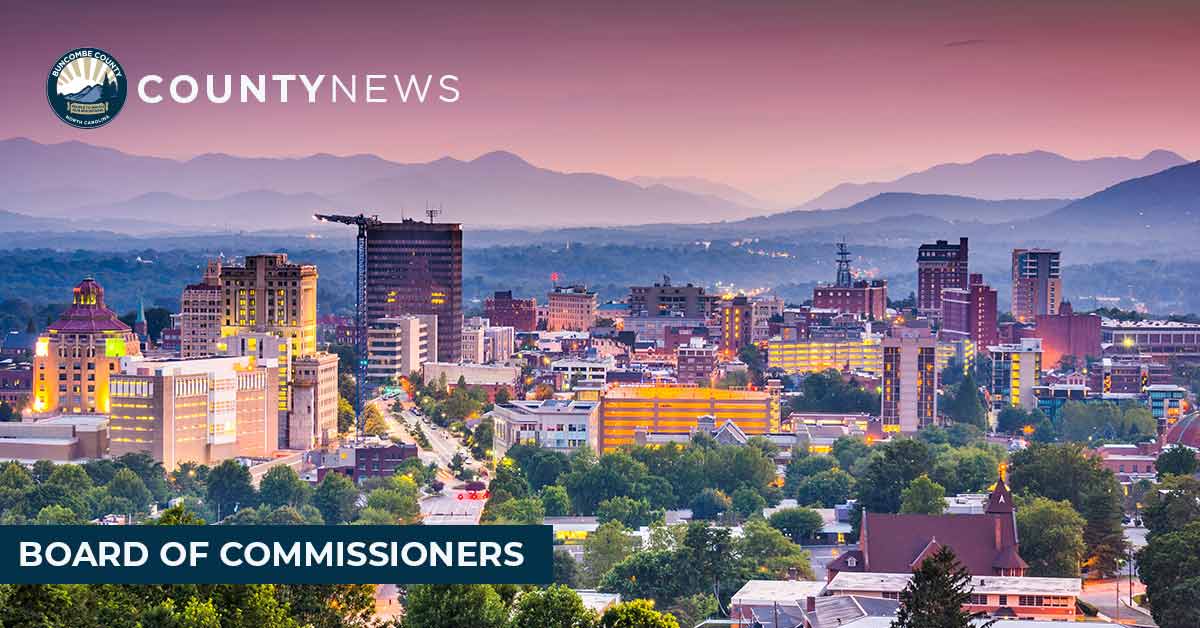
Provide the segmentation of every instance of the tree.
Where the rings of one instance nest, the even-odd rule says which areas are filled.
[[[1082,533],[1085,521],[1067,501],[1057,501],[1041,497],[1021,501],[1016,508],[1017,527],[1022,557],[1029,566],[1028,576],[1043,577],[1078,578],[1081,564],[1086,549]]]
[[[964,611],[962,607],[970,601],[970,576],[958,561],[953,551],[947,546],[943,546],[923,561],[921,565],[914,573],[911,581],[900,594],[900,607],[891,626],[895,628],[972,628],[974,620],[983,614]]]
[[[6,604],[0,607],[0,626],[39,628],[64,628],[72,625],[73,605],[73,597],[67,585],[12,585]]]
[[[862,509],[875,513],[897,513],[901,508],[901,492],[914,479],[928,471],[932,465],[932,458],[929,446],[922,441],[909,438],[899,438],[877,446],[872,454],[866,461],[866,467],[859,476],[857,487],[858,504]]]
[[[790,409],[795,412],[827,412],[848,413],[859,412],[870,413],[879,411],[879,396],[850,383],[837,371],[833,369],[807,375],[801,386],[801,395],[793,400]]]
[[[743,527],[743,534],[736,544],[737,554],[745,561],[755,574],[764,573],[773,578],[785,579],[793,572],[804,578],[812,578],[812,572],[809,554],[780,530],[761,519],[748,521]]]
[[[754,517],[761,517],[763,511],[767,505],[766,500],[755,490],[749,487],[744,486],[734,491],[731,497],[731,507],[740,519],[745,520]]]
[[[504,628],[507,618],[507,610],[500,596],[490,584],[453,584],[449,585],[414,585],[409,587],[403,602],[405,614],[402,624],[403,628],[457,628],[470,625],[474,628]]]
[[[182,504],[177,504],[162,512],[159,517],[150,523],[156,525],[206,525],[206,521],[197,515]]]
[[[641,599],[617,604],[607,610],[602,616],[599,624],[599,628],[679,628],[679,623],[672,615],[656,611],[652,601]]]
[[[347,433],[354,427],[356,416],[353,404],[348,400],[346,396],[341,395],[338,401],[338,409],[337,428],[339,433],[343,434]],[[354,396],[352,392],[350,396]]]
[[[163,503],[169,498],[170,492],[166,480],[166,474],[162,464],[145,452],[130,452],[122,455],[115,460],[118,466],[124,467],[134,472],[142,481],[144,485],[150,492],[155,503]]]
[[[137,512],[143,512],[147,510],[152,498],[151,494],[142,481],[135,473],[127,468],[123,468],[117,472],[106,487],[107,492],[114,498],[126,500],[132,505]]]
[[[982,428],[987,428],[987,418],[985,410],[981,402],[977,384],[972,373],[967,372],[959,384],[955,387],[953,396],[948,399],[943,412],[957,423],[969,424]]]
[[[1004,433],[1013,434],[1022,433],[1027,426],[1035,426],[1037,423],[1031,414],[1018,406],[1007,405],[997,414],[997,432]]]
[[[518,597],[511,623],[512,628],[591,628],[597,620],[595,613],[585,607],[579,595],[568,587],[561,585],[552,585],[548,588],[529,591]]]
[[[228,459],[210,470],[208,481],[207,492],[208,500],[217,511],[218,518],[229,515],[239,508],[244,507],[252,507],[256,504],[257,496],[251,483],[251,477],[247,468],[233,459]]]
[[[420,521],[419,488],[413,479],[403,475],[398,476],[394,475],[385,481],[383,486],[371,491],[367,497],[367,509],[371,509],[380,513],[386,513],[387,524],[412,524]],[[374,521],[380,521],[377,517]]]
[[[366,405],[363,412],[363,433],[367,435],[373,435],[383,437],[387,436],[389,430],[388,426],[376,404],[372,403]]]
[[[86,522],[72,510],[60,505],[49,505],[41,509],[37,514],[34,523],[37,525],[78,525]]]
[[[546,517],[561,517],[569,514],[570,506],[570,501],[566,491],[563,487],[555,485],[543,487],[541,495],[541,499]]]
[[[800,543],[804,540],[812,537],[824,527],[824,521],[819,513],[807,508],[784,508],[773,513],[768,519],[768,523],[791,539],[795,543]]]
[[[1155,463],[1155,467],[1160,481],[1167,475],[1193,476],[1200,465],[1195,452],[1191,448],[1180,446],[1175,446],[1166,449],[1160,454]]]
[[[717,599],[711,593],[703,592],[684,597],[676,601],[667,611],[675,617],[681,626],[688,627],[694,626],[717,613],[720,609]]]
[[[801,481],[796,489],[795,498],[799,504],[808,506],[815,505],[825,508],[832,508],[847,501],[853,489],[854,479],[850,474],[840,469],[831,469],[816,474]]]
[[[538,525],[542,523],[545,516],[545,512],[541,500],[535,497],[507,499],[497,503],[489,501],[481,518],[481,522],[488,523],[519,525]]]
[[[1024,450],[1012,454],[1009,470],[1010,483],[1014,492],[1024,492],[1057,500],[1066,500],[1085,518],[1084,539],[1087,548],[1086,563],[1097,572],[1109,575],[1114,573],[1125,552],[1125,544],[1121,522],[1123,511],[1120,486],[1112,472],[1108,470],[1079,443],[1034,444]]]
[[[1181,530],[1192,521],[1200,520],[1200,481],[1188,476],[1169,475],[1153,490],[1147,494],[1142,511],[1143,519],[1151,537],[1163,535]]]
[[[1188,628],[1200,625],[1200,565],[1200,520],[1196,520],[1179,529],[1159,535],[1151,535],[1148,544],[1137,553],[1138,575],[1146,585],[1146,593],[1152,615],[1158,625],[1164,628]]]
[[[934,515],[941,514],[945,509],[945,491],[943,487],[930,479],[925,473],[910,482],[908,486],[902,490],[900,512],[904,514],[919,514]]]
[[[318,485],[312,499],[313,504],[320,512],[326,524],[335,525],[351,521],[355,518],[359,493],[351,480],[344,475],[334,472],[328,472]]]
[[[597,512],[597,519],[600,524],[610,521],[618,521],[628,528],[635,529],[663,519],[664,513],[661,509],[655,509],[644,499],[635,499],[623,496],[618,496],[606,500],[598,505]]]
[[[1157,436],[1157,423],[1147,408],[1138,403],[1088,402],[1068,401],[1061,410],[1060,430],[1064,439],[1076,442],[1086,442],[1096,439],[1126,441],[1138,441]]]
[[[274,508],[285,506],[299,507],[307,503],[310,498],[312,491],[308,483],[301,480],[295,470],[288,466],[281,465],[270,468],[260,482],[259,497],[263,503]]]
[[[553,583],[560,584],[575,589],[578,585],[581,577],[578,564],[574,557],[565,550],[555,550],[553,556]]]
[[[620,522],[612,521],[600,525],[597,530],[588,536],[584,542],[583,563],[583,569],[586,583],[593,587],[608,570],[632,553],[636,540],[630,539],[625,528]]]
[[[871,449],[861,437],[844,436],[837,439],[833,444],[831,450],[831,454],[838,462],[838,466],[842,469],[847,471],[851,470],[859,459],[865,457],[870,454]]]
[[[691,505],[693,520],[711,520],[716,519],[731,509],[731,501],[727,495],[718,489],[708,488],[701,492],[693,501]]]

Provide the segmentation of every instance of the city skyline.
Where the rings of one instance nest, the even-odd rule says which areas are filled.
[[[131,97],[121,118],[103,129],[82,133],[55,120],[38,89],[15,90],[0,137],[27,136],[43,142],[79,140],[135,153],[182,157],[211,152],[265,156],[372,153],[401,163],[472,157],[500,148],[555,169],[633,176],[697,176],[732,185],[782,206],[800,203],[841,182],[885,180],[940,163],[969,161],[985,154],[1047,149],[1073,158],[1142,154],[1161,148],[1196,154],[1187,105],[1200,89],[1182,77],[1197,59],[1187,37],[1200,18],[1200,9],[1163,0],[1131,7],[1109,4],[1084,6],[1078,3],[1028,4],[1006,8],[930,1],[917,7],[809,6],[703,6],[684,12],[671,5],[550,10],[534,5],[507,8],[502,16],[483,7],[456,12],[425,6],[315,8],[297,13],[239,7],[219,14],[193,7],[133,11],[117,8],[67,24],[48,37],[35,26],[52,20],[57,8],[37,6],[5,20],[0,30],[13,45],[10,60],[18,85],[41,83],[55,55],[87,41],[113,53],[132,74],[338,73],[459,74],[462,100],[453,104],[146,104]],[[236,48],[212,45],[218,22],[223,36],[244,43]],[[165,23],[187,23],[188,29],[162,29]]]

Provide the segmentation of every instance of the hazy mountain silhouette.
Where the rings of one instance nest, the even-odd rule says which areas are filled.
[[[1047,228],[1102,230],[1126,238],[1171,240],[1181,237],[1191,239],[1184,233],[1194,233],[1195,228],[1200,227],[1200,162],[1192,162],[1154,174],[1125,181],[1069,204],[1037,221],[1036,225]]]
[[[480,225],[539,226],[630,224],[652,220],[675,222],[744,218],[760,211],[721,199],[659,186],[648,188],[601,174],[560,172],[534,166],[512,153],[498,151],[467,161],[445,158],[426,163],[402,164],[370,155],[338,156],[319,154],[298,158],[247,158],[211,153],[183,161],[134,155],[76,142],[47,145],[20,138],[0,141],[0,162],[6,163],[6,176],[0,179],[0,197],[16,211],[74,215],[83,210],[95,216],[137,216],[208,221],[212,217],[228,220],[227,226],[264,229],[293,226],[308,219],[313,203],[322,203],[321,209],[374,212],[397,219],[403,210],[418,217],[428,203],[445,206],[442,220]],[[235,195],[254,191],[293,195],[311,194],[291,209],[262,200],[257,205]],[[88,172],[89,187],[76,187],[64,195],[62,172]],[[80,198],[91,199],[81,211]],[[196,216],[202,210],[211,216]]]
[[[766,209],[775,204],[758,198],[747,192],[726,184],[698,177],[682,176],[668,177],[636,176],[628,180],[643,187],[649,187],[660,185],[693,194],[711,196],[752,208]]]
[[[845,208],[829,210],[793,210],[731,223],[732,227],[742,226],[783,230],[807,229],[872,222],[887,218],[910,216],[923,216],[947,221],[1001,223],[1048,214],[1070,203],[1070,199],[1026,199],[988,200],[961,196],[903,193],[892,192],[880,194]]]
[[[942,164],[886,182],[844,183],[801,205],[798,209],[828,209],[845,207],[885,192],[900,192],[959,195],[992,200],[1018,198],[1080,198],[1125,180],[1158,172],[1187,162],[1181,155],[1165,150],[1155,150],[1139,159],[1124,157],[1106,157],[1082,160],[1073,160],[1054,153],[1039,150],[1020,154],[990,154],[969,163]]]

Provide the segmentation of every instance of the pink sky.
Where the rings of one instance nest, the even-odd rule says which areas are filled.
[[[1194,68],[1200,67],[1200,5],[1183,1],[835,2],[679,2],[533,3],[474,2],[274,3],[221,10],[213,2],[125,9],[117,3],[38,3],[29,8],[6,7],[0,17],[6,76],[0,137],[24,136],[45,142],[79,140],[136,153],[181,157],[212,151],[255,156],[372,153],[398,161],[426,161],[447,155],[467,159],[497,148],[516,152],[535,164],[558,170],[602,172],[616,176],[693,175],[728,183],[781,204],[797,204],[841,181],[889,178],[945,161],[968,161],[986,153],[1048,149],[1076,158],[1171,149],[1190,157],[1200,156],[1195,110],[1200,88]],[[463,97],[457,104],[230,104],[148,105],[131,96],[117,120],[100,130],[76,130],[57,121],[44,100],[45,75],[59,54],[87,44],[113,52],[134,80],[145,74],[378,73],[458,74]]]

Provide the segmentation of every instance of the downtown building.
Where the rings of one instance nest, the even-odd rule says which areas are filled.
[[[201,283],[185,286],[181,296],[179,313],[175,318],[175,324],[179,331],[179,356],[183,358],[201,357],[215,355],[216,345],[221,336],[224,307],[223,292],[221,288],[221,264],[219,260],[211,260],[207,264]]]
[[[437,317],[436,360],[456,363],[461,360],[462,325],[462,232],[460,224],[425,222],[407,219],[400,222],[384,222],[367,227],[366,254],[367,258],[366,305],[368,324],[382,318],[412,315],[432,315]]]
[[[592,327],[597,318],[597,295],[581,285],[573,286],[555,286],[548,294],[546,325],[546,331],[587,331]]]
[[[1020,407],[1026,410],[1032,410],[1038,407],[1038,401],[1033,389],[1039,385],[1042,367],[1042,340],[1038,338],[1022,338],[1019,343],[988,346],[988,351],[991,357],[992,369],[989,385],[992,402],[992,409],[998,412],[1007,407]]]
[[[601,399],[597,442],[598,452],[604,453],[625,445],[633,445],[638,434],[695,431],[705,419],[717,427],[733,422],[746,435],[766,435],[779,421],[778,400],[766,391],[702,388],[683,386],[618,386],[607,391]]]
[[[855,372],[878,376],[882,372],[883,360],[882,335],[858,330],[841,333],[822,333],[809,337],[790,339],[777,336],[767,342],[767,364],[770,369],[778,368],[790,374],[808,374],[831,370]]]
[[[706,338],[695,336],[690,338],[687,344],[679,345],[676,349],[677,383],[702,387],[713,387],[717,380],[719,356],[718,349],[714,344],[708,343]]]
[[[551,399],[547,400],[515,400],[496,404],[490,414],[494,423],[492,457],[497,462],[503,459],[510,448],[518,444],[532,445],[568,454],[582,447],[597,450],[598,418],[599,404],[593,401],[564,400]]]
[[[510,327],[519,332],[529,332],[537,329],[538,315],[538,308],[536,299],[514,299],[511,291],[496,291],[493,296],[485,299],[484,304],[484,316],[489,320],[491,324],[500,327]]]
[[[887,280],[854,280],[851,271],[850,252],[844,243],[838,243],[837,274],[834,284],[819,285],[814,288],[812,308],[821,309],[833,309],[843,312],[859,314],[874,320],[882,320],[886,317],[887,301]]]
[[[720,301],[720,296],[706,293],[705,288],[688,284],[681,286],[672,284],[669,276],[664,276],[662,282],[647,286],[634,286],[630,288],[629,303],[629,317],[660,316],[675,316],[691,319],[703,319],[712,315]]]
[[[1057,315],[1062,301],[1062,288],[1060,251],[1047,249],[1013,249],[1012,254],[1012,313],[1018,322],[1033,322],[1038,316]]]
[[[969,289],[953,288],[943,289],[942,300],[941,333],[950,342],[968,340],[976,347],[985,347],[1000,343],[997,324],[997,291],[985,283],[981,274],[971,274],[969,281]]]
[[[406,378],[420,372],[423,364],[437,361],[439,332],[437,315],[410,315],[379,318],[368,324],[367,335],[367,381],[377,384],[391,384],[401,378]]]
[[[720,348],[724,356],[728,358],[735,357],[743,347],[753,342],[753,332],[754,316],[753,305],[747,296],[737,296],[721,302],[719,315],[721,332],[720,341]]]
[[[937,362],[938,342],[927,327],[896,327],[882,341],[883,364],[881,406],[880,414],[883,431],[888,432],[914,433],[919,429],[935,424],[937,419],[937,391],[940,374]]]
[[[120,372],[109,377],[108,390],[112,404],[110,415],[110,454],[115,458],[127,453],[146,453],[172,471],[184,462],[212,465],[233,457],[268,458],[278,449],[278,420],[274,398],[278,388],[276,371],[271,365],[257,364],[252,356],[202,358],[179,360],[145,360],[135,357],[123,359]]]
[[[316,266],[291,263],[285,253],[246,256],[244,266],[221,266],[220,281],[224,302],[222,316],[221,336],[231,336],[247,332],[269,333],[285,339],[290,344],[293,355],[308,355],[316,352],[317,296],[317,283],[318,275]]]
[[[93,279],[87,277],[74,288],[72,304],[35,342],[32,378],[32,410],[38,414],[72,413],[105,414],[110,411],[109,378],[119,370],[122,357],[140,357],[139,340],[130,327],[119,320],[116,314],[105,305],[103,288]]]
[[[950,288],[969,290],[968,263],[968,238],[961,237],[958,244],[951,244],[945,240],[939,240],[932,244],[923,244],[919,247],[917,259],[917,310],[922,315],[934,318],[940,317],[942,313],[942,298],[943,290]]]

